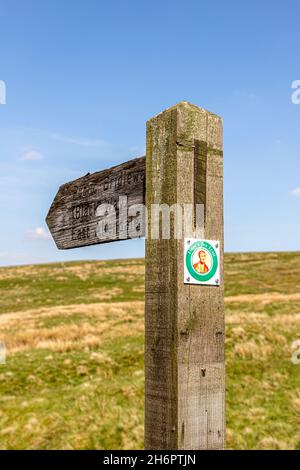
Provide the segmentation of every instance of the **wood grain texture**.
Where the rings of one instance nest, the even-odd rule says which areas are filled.
[[[59,249],[67,249],[131,238],[141,237],[145,236],[145,214],[143,209],[134,206],[145,204],[145,157],[141,157],[109,169],[84,176],[61,186],[51,206],[46,219],[47,224],[56,244]]]
[[[223,257],[223,199],[222,176],[222,122],[221,118],[186,102],[182,102],[150,120],[147,124],[146,185],[146,204],[148,211],[148,236],[146,240],[145,321],[145,448],[150,449],[222,449],[224,445],[224,400],[224,320]],[[189,233],[185,233],[186,237],[220,240],[221,287],[212,286],[184,285],[183,280],[183,267],[184,245],[182,240],[151,239],[151,219],[150,208],[153,203],[159,204],[166,203],[171,205],[175,203],[205,203],[205,227],[195,226]]]

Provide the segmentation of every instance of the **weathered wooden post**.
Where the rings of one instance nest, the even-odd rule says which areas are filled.
[[[147,122],[146,187],[146,204],[148,212],[148,236],[146,240],[145,325],[145,448],[150,449],[222,449],[224,445],[224,320],[223,289],[223,200],[222,177],[222,118],[186,102],[182,102],[151,119]],[[187,238],[220,240],[220,280],[216,286],[184,284],[184,239],[164,239],[151,237],[153,222],[151,208],[153,204],[167,204],[171,206],[177,204],[204,204],[204,227],[194,225],[190,233],[184,233]]]
[[[58,249],[66,249],[144,236],[146,231],[145,344],[145,448],[153,449],[222,449],[224,445],[224,325],[223,284],[223,208],[222,185],[222,118],[185,102],[181,102],[147,122],[147,141],[146,172],[144,156],[109,169],[87,175],[62,185],[59,189],[49,210],[46,220]],[[192,223],[181,238],[171,230],[171,239],[159,233],[152,208],[162,204],[166,207],[189,205]],[[196,215],[198,205],[204,206],[203,223],[199,224]],[[145,230],[145,180],[148,231]],[[173,219],[170,228],[176,224]]]

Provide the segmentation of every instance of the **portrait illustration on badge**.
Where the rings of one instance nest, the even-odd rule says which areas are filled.
[[[184,244],[184,284],[199,284],[219,286],[220,284],[220,269],[219,252],[220,242],[213,240],[202,240],[186,238]]]

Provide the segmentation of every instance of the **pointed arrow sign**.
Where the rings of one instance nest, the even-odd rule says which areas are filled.
[[[131,238],[141,237],[145,235],[145,157],[140,157],[112,168],[84,176],[61,186],[58,191],[47,215],[46,222],[56,244],[59,249],[67,249]]]

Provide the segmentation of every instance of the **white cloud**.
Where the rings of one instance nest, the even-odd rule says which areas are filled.
[[[300,197],[300,187],[297,187],[290,191],[290,194],[295,197]]]
[[[27,231],[26,234],[28,238],[36,240],[37,239],[42,239],[47,240],[45,239],[50,239],[51,237],[50,233],[42,227],[38,227],[34,229]]]
[[[52,139],[62,142],[87,147],[98,147],[106,145],[106,142],[102,140],[98,139],[88,139],[76,137],[69,137],[60,135],[55,133],[51,133],[50,135]]]
[[[21,160],[26,161],[38,161],[43,159],[44,158],[42,154],[37,151],[33,150],[25,152],[21,157]]]

